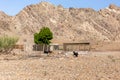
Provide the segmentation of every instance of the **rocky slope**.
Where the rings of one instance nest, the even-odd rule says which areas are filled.
[[[70,42],[89,41],[120,41],[120,7],[113,5],[113,4],[111,5],[107,8],[96,11],[92,9],[88,8],[63,8],[60,4],[59,6],[55,6],[52,4],[45,2],[44,2],[37,4],[28,6],[23,9],[20,13],[15,16],[8,16],[6,15],[2,12],[0,12],[0,29],[1,35],[9,33],[10,34],[19,35],[22,40],[25,40],[21,37],[28,38],[26,37],[30,37],[32,38],[34,33],[39,31],[41,27],[46,26],[47,26],[52,30],[54,34],[54,38],[53,41],[57,42]]]

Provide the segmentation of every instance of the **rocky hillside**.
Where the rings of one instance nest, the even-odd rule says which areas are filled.
[[[0,12],[0,34],[8,34],[8,33],[12,35],[12,34],[20,36],[21,39],[29,37],[33,38],[33,34],[36,32],[38,32],[41,27],[46,26],[50,27],[54,34],[54,38],[53,41],[57,42],[70,42],[89,41],[120,41],[120,7],[113,5],[113,4],[111,5],[107,8],[96,11],[90,8],[63,8],[60,4],[59,6],[55,6],[52,4],[45,2],[43,2],[38,4],[32,5],[30,5],[24,8],[20,13],[15,16],[9,16],[5,14],[2,12]]]

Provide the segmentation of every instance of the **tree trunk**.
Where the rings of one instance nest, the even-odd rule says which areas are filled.
[[[44,44],[44,50],[43,48],[44,53],[48,53],[47,54],[49,53],[48,49],[48,45],[46,44]]]
[[[45,50],[45,44],[43,44],[43,54]]]

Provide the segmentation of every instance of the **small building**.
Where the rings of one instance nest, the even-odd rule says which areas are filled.
[[[64,51],[90,51],[90,43],[88,42],[82,42],[80,43],[64,43],[63,46]]]

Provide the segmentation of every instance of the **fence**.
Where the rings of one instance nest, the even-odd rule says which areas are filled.
[[[65,51],[89,51],[90,49],[90,43],[65,43],[63,44],[64,50]]]

